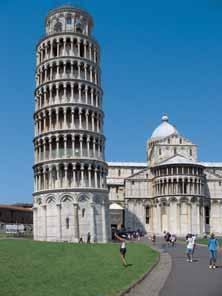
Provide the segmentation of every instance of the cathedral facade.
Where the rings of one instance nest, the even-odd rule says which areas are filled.
[[[222,235],[222,163],[200,162],[198,160],[197,146],[179,132],[173,125],[168,122],[168,117],[164,115],[161,123],[154,131],[147,143],[147,163],[122,163],[116,162],[108,163],[109,167],[109,172],[107,180],[109,192],[111,223],[114,228],[118,223],[123,224],[126,229],[131,230],[140,230],[147,233],[154,233],[160,235],[165,231],[168,231],[182,237],[188,233],[203,234],[211,232]]]

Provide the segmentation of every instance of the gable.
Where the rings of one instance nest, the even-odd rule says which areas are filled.
[[[135,180],[142,180],[140,181],[144,180],[147,180],[148,170],[148,168],[144,169],[136,173],[125,179],[126,181]]]

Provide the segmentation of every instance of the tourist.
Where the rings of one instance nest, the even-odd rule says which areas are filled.
[[[177,235],[173,234],[171,236],[171,246],[174,247],[175,245],[176,240],[176,236]]]
[[[153,233],[151,237],[151,240],[154,245],[156,241],[156,235]]]
[[[209,267],[210,269],[213,268],[215,269],[216,268],[217,252],[219,245],[218,240],[216,239],[214,234],[212,233],[208,241],[208,247],[210,254],[210,262]]]
[[[79,241],[79,243],[83,243],[83,239],[82,236],[80,236]]]
[[[196,247],[196,235],[193,234],[192,236],[193,244],[193,248],[192,255],[193,257]]]
[[[192,262],[193,260],[193,254],[192,256],[193,252],[193,243],[192,234],[188,234],[187,241],[186,239],[187,244],[186,251],[187,256],[187,260],[188,262]]]
[[[87,237],[87,243],[89,244],[91,241],[91,237],[90,232],[88,232]]]
[[[115,235],[116,239],[117,239],[121,242],[120,249],[120,257],[122,262],[125,267],[127,267],[127,264],[125,256],[126,256],[126,240],[119,235],[119,233],[117,234],[116,232]]]
[[[166,242],[167,242],[168,246],[169,247],[171,239],[171,234],[169,232],[165,232],[164,231],[165,235],[164,237]]]

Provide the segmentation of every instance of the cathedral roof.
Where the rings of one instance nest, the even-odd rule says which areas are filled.
[[[175,127],[168,122],[168,116],[166,115],[165,114],[162,118],[162,122],[153,132],[151,138],[151,140],[156,140],[158,139],[167,137],[173,134],[178,134],[178,132]]]
[[[164,161],[159,163],[157,166],[167,165],[178,164],[183,164],[198,165],[202,166],[202,164],[194,161],[183,156],[179,154],[177,154],[173,156]]]

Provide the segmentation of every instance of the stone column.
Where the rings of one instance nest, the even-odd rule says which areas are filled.
[[[203,222],[202,227],[202,233],[205,233],[206,231],[205,232],[206,228],[205,224],[206,226],[205,221],[205,207],[204,202],[202,207],[203,209],[203,213],[202,224]]]
[[[177,224],[177,234],[180,235],[181,233],[181,215],[180,217],[181,211],[181,205],[178,201],[177,206],[177,222],[176,220]]]
[[[75,163],[71,164],[73,165],[73,186],[75,189],[76,185],[76,164]]]
[[[187,204],[188,208],[188,232],[193,233],[193,229],[192,225],[193,227],[192,222],[192,203],[191,202]]]
[[[81,85],[79,85],[78,88],[79,93],[78,98],[78,102],[79,102],[83,101],[81,99]]]
[[[74,115],[75,113],[73,108],[72,111],[72,129],[75,129],[75,119]]]
[[[92,177],[92,170],[91,172],[92,168],[91,170],[91,164],[89,164],[88,169],[88,177],[89,183],[89,187],[92,187],[91,181]]]
[[[96,188],[98,188],[98,181],[97,176],[98,170],[99,169],[95,168],[94,173],[95,187]]]
[[[198,202],[196,202],[196,214],[197,228],[197,234],[201,234],[200,225],[200,203]]]
[[[106,204],[104,201],[101,205],[102,215],[102,230],[103,236],[102,240],[103,242],[107,242],[107,221],[106,217],[107,219],[106,210]]]
[[[161,219],[162,221],[161,216],[161,208],[160,204],[157,204],[157,209],[156,207],[157,215],[157,231],[160,235],[162,231],[161,230]]]
[[[94,210],[95,205],[96,204],[92,203],[89,205],[91,206],[90,209],[91,213],[90,214],[90,231],[92,239],[92,241],[96,241],[95,225],[95,213],[94,215],[95,208]]]
[[[65,173],[64,180],[63,188],[68,188],[68,165],[66,162],[64,165],[64,169]]]
[[[87,157],[90,157],[90,137],[88,134],[87,139]]]
[[[79,109],[79,129],[82,129],[82,111],[83,110]]]
[[[84,174],[84,164],[81,164],[81,187],[85,187],[85,183]]]
[[[56,234],[57,238],[57,241],[61,241],[62,239],[62,231],[61,216],[61,204],[57,204],[56,207],[57,205],[57,226],[56,224],[57,228]]]
[[[56,158],[59,158],[59,136],[56,136]]]
[[[33,207],[33,223],[34,221],[33,226],[33,234],[34,240],[38,240],[38,220],[39,222],[38,215],[38,209],[37,207]]]
[[[67,158],[67,137],[65,134],[64,139],[64,157]]]
[[[80,135],[80,157],[84,156],[83,155],[83,135]]]
[[[78,208],[78,204],[74,204],[74,241],[77,242],[79,241],[79,223]]]
[[[171,231],[171,225],[170,221],[171,213],[170,206],[170,202],[168,202],[166,206],[167,218],[167,229],[170,233]]]
[[[44,231],[43,236],[43,238],[46,242],[47,240],[47,206],[45,205],[42,206],[43,212],[43,218],[44,216],[43,221],[44,225],[43,226]]]

